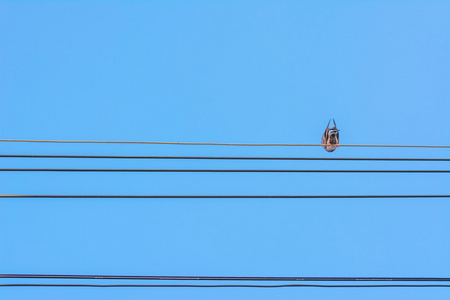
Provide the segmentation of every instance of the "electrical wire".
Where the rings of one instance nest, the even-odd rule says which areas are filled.
[[[0,278],[43,279],[60,279],[115,280],[159,280],[168,281],[172,280],[179,281],[245,281],[304,281],[312,281],[367,282],[377,282],[381,281],[386,282],[449,282],[450,278],[437,278],[397,277],[248,277],[206,276],[133,276],[127,275],[123,276],[115,275],[62,275],[40,274],[0,274]],[[272,288],[295,287],[346,287],[350,288],[391,287],[450,287],[450,285],[440,284],[365,284],[351,285],[347,284],[343,285],[315,284],[285,284],[271,285],[249,284],[210,284],[206,285],[202,284],[0,284],[0,287],[173,287],[183,287],[224,288]]]
[[[62,168],[0,168],[0,172],[145,172],[184,173],[450,173],[450,170],[298,170],[276,169],[84,169]]]
[[[288,160],[311,161],[450,161],[450,158],[353,158],[315,157],[231,157],[223,156],[225,157],[202,156],[133,156],[111,155],[18,155],[0,154],[0,158],[59,158],[82,159],[163,159],[196,160]]]
[[[344,277],[219,277],[197,276],[129,276],[87,275],[54,275],[0,274],[0,278],[42,278],[65,279],[126,279],[165,280],[229,280],[238,281],[242,280],[253,281],[450,281],[450,278],[366,278]],[[449,198],[450,195],[320,195],[303,195],[0,195],[0,198],[314,198]],[[246,170],[212,169],[47,169],[32,169],[4,168],[0,171],[46,171],[69,172],[253,172],[340,173],[449,173],[449,170]],[[362,287],[450,287],[450,285],[436,284],[421,285],[417,284],[407,285],[403,284],[381,285],[328,285],[306,284],[258,285],[249,284],[245,285],[234,284],[222,285],[165,284],[161,285],[109,284],[0,284],[0,287],[206,287],[242,287],[265,288],[300,287],[347,287],[351,288]],[[110,158],[133,159],[230,159],[253,160],[356,160],[379,161],[450,161],[450,159],[397,158],[319,158],[285,157],[214,157],[184,156],[110,156],[54,155],[0,155],[0,157],[45,158]],[[38,140],[0,140],[0,142],[29,142],[52,143],[99,143],[144,144],[197,145],[246,146],[324,146],[320,144],[248,144],[226,143],[191,143],[157,142],[107,141],[60,141]],[[405,147],[428,148],[450,148],[449,146],[401,145],[340,145],[344,147]]]
[[[179,288],[177,287],[186,288],[274,288],[297,287],[310,287],[333,288],[408,288],[412,288],[450,287],[450,285],[437,284],[431,285],[416,285],[418,284],[410,285],[406,284],[402,285],[397,284],[391,285],[336,285],[302,284],[267,285],[241,285],[237,284],[231,285],[232,284],[224,285],[203,285],[185,284],[183,285],[179,284],[165,285],[121,284],[50,284],[0,284],[0,287],[100,287],[104,288],[113,287],[130,287],[137,288],[135,287],[160,288]]]
[[[194,142],[166,142],[144,141],[95,141],[53,140],[35,140],[13,139],[0,139],[0,142],[22,142],[45,143],[94,143],[117,144],[153,144],[176,145],[202,145],[225,146],[327,146],[324,144],[299,144],[277,143],[216,143]],[[440,145],[352,145],[338,145],[341,147],[398,147],[421,148],[450,148],[450,146]]]
[[[82,198],[98,198],[113,199],[117,198],[122,199],[122,198],[137,199],[234,199],[238,198],[243,199],[329,199],[333,198],[342,199],[362,199],[385,198],[450,198],[450,195],[0,195],[0,198],[75,198],[73,199]]]
[[[265,276],[184,276],[162,275],[158,276],[152,275],[87,275],[46,274],[0,274],[0,278],[17,279],[17,278],[36,279],[75,279],[116,280],[183,280],[206,281],[359,281],[357,282],[368,281],[372,282],[379,281],[387,281],[392,282],[396,281],[421,282],[439,281],[440,282],[450,282],[450,278],[444,277],[287,277]]]

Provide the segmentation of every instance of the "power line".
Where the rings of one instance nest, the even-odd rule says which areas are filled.
[[[193,142],[166,142],[144,141],[86,141],[52,140],[34,140],[12,139],[0,139],[0,142],[23,142],[46,143],[93,143],[116,144],[153,144],[176,145],[201,145],[224,146],[327,146],[323,144],[299,144],[277,143],[215,143]],[[450,148],[450,146],[438,145],[352,145],[340,145],[340,147],[395,147],[430,148]]]
[[[0,198],[102,198],[111,199],[116,198],[123,199],[121,198],[138,199],[237,199],[235,198],[244,199],[329,199],[333,198],[342,199],[362,199],[385,198],[450,198],[450,195],[0,195]]]
[[[260,276],[175,276],[135,275],[70,275],[48,274],[0,274],[0,278],[4,278],[15,279],[19,278],[34,279],[72,279],[119,280],[178,280],[209,281],[298,281],[356,281],[360,282],[365,281],[376,282],[374,281],[393,282],[403,281],[414,282],[428,282],[433,281],[446,282],[450,282],[450,278],[444,277],[284,277],[268,276],[264,277]]]
[[[323,157],[254,157],[235,157],[221,156],[217,157],[209,156],[134,156],[112,155],[12,155],[2,154],[0,158],[55,158],[86,159],[158,159],[203,160],[288,160],[311,161],[450,161],[450,159],[444,158],[337,158],[331,157],[327,158]]]
[[[153,288],[225,288],[274,288],[297,287],[310,287],[333,288],[405,288],[413,288],[450,287],[450,285],[439,284],[429,285],[408,284],[398,285],[400,284],[388,285],[385,284],[381,285],[330,285],[308,284],[295,284],[273,285],[241,285],[237,284],[231,285],[232,284],[224,285],[198,285],[188,284],[180,285],[182,284],[163,285],[123,284],[52,284],[0,284],[0,287],[96,287],[109,288],[113,287],[132,288],[140,287]]]
[[[234,276],[230,277],[224,276],[157,276],[103,275],[63,275],[41,274],[0,274],[0,278],[19,279],[58,279],[117,280],[138,280],[189,281],[281,281],[312,282],[310,281],[367,282],[401,282],[449,282],[450,278],[408,277],[256,277]],[[303,287],[330,287],[366,288],[375,287],[379,288],[384,287],[450,287],[450,285],[440,284],[387,284],[369,285],[365,284],[351,285],[347,284],[343,285],[301,284],[258,285],[256,284],[210,284],[206,285],[200,284],[0,284],[0,287],[177,287],[230,288],[234,287],[261,288]]]
[[[309,170],[265,169],[84,169],[62,168],[0,168],[0,172],[145,172],[186,173],[450,173],[450,170]]]
[[[229,280],[238,281],[242,280],[253,281],[450,281],[450,278],[365,278],[343,277],[217,277],[197,276],[193,277],[187,276],[131,276],[65,275],[4,275],[0,274],[0,278],[47,278],[70,279],[134,279],[157,280]],[[186,195],[48,195],[0,195],[0,198],[449,198],[450,195],[349,195],[345,196],[339,195],[322,196],[320,195],[306,196],[272,195],[273,196],[245,195],[238,196],[230,195],[216,195],[212,196],[204,195],[196,196]],[[211,169],[47,169],[31,169],[5,168],[0,171],[45,171],[68,172],[269,172],[298,173],[449,173],[449,170],[247,170]],[[170,156],[93,156],[71,155],[0,155],[0,157],[67,158],[110,158],[133,159],[230,159],[253,160],[350,160],[385,161],[450,161],[450,159],[394,158],[312,158],[290,157],[204,157]],[[118,284],[114,285],[84,284],[0,284],[0,287],[205,287],[237,287],[266,288],[299,287],[378,287],[450,287],[450,285],[397,285],[327,285],[305,284],[261,285],[241,285],[237,284],[225,285],[148,285]],[[153,144],[200,145],[245,146],[323,146],[320,144],[242,144],[220,143],[180,143],[158,142],[125,142],[103,141],[61,141],[15,140],[0,140],[4,142],[37,142],[60,143],[118,143]],[[450,148],[450,146],[417,146],[395,145],[340,145],[350,147],[411,147],[434,148]]]

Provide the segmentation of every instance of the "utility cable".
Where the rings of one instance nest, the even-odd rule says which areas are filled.
[[[113,199],[117,198],[122,199],[126,198],[133,199],[238,199],[236,198],[243,199],[329,199],[333,198],[342,199],[362,199],[385,198],[450,198],[450,195],[15,195],[9,194],[11,195],[0,195],[0,198],[72,198],[76,199],[80,198],[88,198]]]
[[[450,287],[450,285],[438,284],[431,285],[405,284],[401,285],[397,284],[389,285],[339,285],[305,284],[295,284],[273,285],[241,285],[237,284],[231,285],[232,284],[224,285],[200,285],[188,284],[180,285],[182,284],[163,285],[123,284],[51,284],[0,284],[0,287],[96,287],[109,288],[113,287],[132,288],[141,287],[152,288],[179,288],[177,287],[186,288],[275,288],[298,287],[310,287],[333,288],[417,288]]]
[[[278,169],[91,169],[57,168],[0,168],[0,172],[149,172],[154,173],[154,172],[177,173],[450,173],[450,170],[304,170],[296,169],[298,170]]]
[[[112,155],[18,155],[0,154],[0,158],[58,158],[81,159],[167,159],[190,160],[288,160],[311,161],[450,161],[450,158],[343,158],[327,157],[329,158],[321,157],[243,157],[215,156],[134,156]]]
[[[84,275],[44,274],[0,274],[0,278],[17,279],[17,278],[38,279],[74,279],[117,280],[183,280],[206,281],[298,281],[356,281],[360,282],[365,281],[376,282],[374,281],[393,282],[403,281],[414,282],[428,282],[433,281],[446,282],[450,282],[450,278],[446,277],[298,277],[254,276],[191,276],[155,275]]]
[[[144,141],[95,141],[53,140],[34,140],[12,139],[0,139],[0,142],[22,142],[45,143],[92,143],[115,144],[153,144],[176,145],[202,145],[225,146],[327,146],[323,144],[299,144],[277,143],[215,143],[193,142],[166,142]],[[440,145],[352,145],[340,145],[340,147],[399,147],[422,148],[450,148],[450,146]]]

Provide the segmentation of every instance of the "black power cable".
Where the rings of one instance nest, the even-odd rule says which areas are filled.
[[[257,276],[183,276],[163,275],[159,276],[151,275],[86,275],[42,274],[0,274],[0,278],[9,278],[46,279],[86,279],[105,280],[103,279],[114,280],[183,280],[206,281],[298,281],[356,281],[360,282],[364,281],[368,281],[372,282],[377,281],[392,282],[397,281],[420,282],[441,281],[450,282],[450,278],[444,277],[277,277],[273,276],[269,277]]]
[[[178,198],[183,199],[233,199],[237,198],[248,199],[327,199],[331,198],[346,199],[361,199],[384,198],[450,198],[450,195],[0,195],[0,198],[112,198],[148,199],[152,198],[157,199],[174,199]]]
[[[302,170],[272,169],[85,169],[63,168],[0,168],[0,172],[150,172],[181,173],[450,173],[450,170]]]
[[[149,285],[127,284],[112,284],[108,285],[104,284],[37,284],[0,284],[0,287],[101,287],[105,288],[112,287],[124,287],[128,288],[132,287],[163,288],[179,288],[177,287],[186,288],[274,288],[297,287],[311,287],[334,288],[405,288],[409,288],[416,287],[414,288],[446,287],[450,287],[450,285],[435,284],[433,285],[419,285],[415,284],[407,285],[409,284],[403,285],[396,284],[390,285],[330,285],[306,284],[296,284],[274,285],[241,285],[237,284],[231,285],[197,285],[189,284],[179,285],[175,284],[169,285]]]
[[[112,155],[12,155],[2,154],[0,158],[54,158],[87,159],[168,159],[191,160],[287,160],[310,161],[450,161],[450,159],[444,158],[337,158],[331,157],[327,158],[323,157],[317,158],[319,157],[243,157],[215,156],[134,156]]]

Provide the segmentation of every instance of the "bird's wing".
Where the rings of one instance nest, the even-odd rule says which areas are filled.
[[[328,124],[322,137],[321,143],[323,144],[327,144],[328,138],[329,124],[331,120],[330,120]]]

